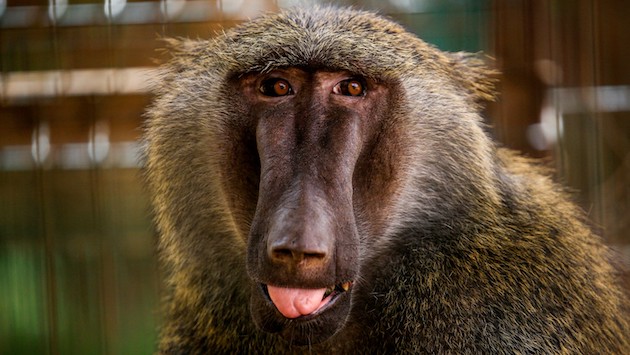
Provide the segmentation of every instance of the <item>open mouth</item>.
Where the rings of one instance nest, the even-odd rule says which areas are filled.
[[[269,285],[262,285],[266,294],[279,312],[286,318],[293,319],[315,315],[334,303],[340,295],[350,290],[352,286],[352,282],[345,282],[337,285],[326,288],[318,289],[308,289],[280,287]]]

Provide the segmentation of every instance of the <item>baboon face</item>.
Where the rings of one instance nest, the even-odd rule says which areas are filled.
[[[198,286],[197,292],[181,292],[195,302],[205,298],[221,304],[206,303],[206,311],[229,312],[230,299],[215,301],[246,278],[250,283],[250,310],[256,324],[265,331],[278,333],[295,345],[321,342],[338,331],[365,306],[355,300],[370,298],[370,269],[378,258],[392,258],[387,249],[391,238],[409,225],[421,230],[417,223],[443,213],[450,198],[457,207],[466,190],[480,187],[468,177],[484,175],[487,156],[472,97],[485,95],[482,72],[424,43],[397,24],[370,13],[324,8],[265,16],[253,20],[208,41],[174,41],[174,58],[165,69],[147,129],[146,171],[156,210],[162,254],[175,270],[173,284]],[[226,273],[226,259],[236,268]]]
[[[250,230],[242,233],[247,236],[247,268],[252,281],[251,311],[257,324],[266,331],[277,332],[294,343],[314,343],[326,339],[342,327],[349,313],[353,290],[360,267],[362,244],[369,234],[379,233],[388,201],[383,193],[396,188],[395,169],[379,165],[395,147],[383,143],[384,136],[396,134],[391,124],[384,124],[393,97],[388,84],[343,71],[313,70],[308,68],[290,67],[263,73],[251,73],[234,79],[231,85],[238,91],[233,94],[245,98],[242,107],[247,122],[237,130],[240,139],[229,138],[234,142],[233,154],[227,158],[232,176],[228,190],[242,196],[234,199],[233,210],[243,210],[243,215],[251,214]],[[389,179],[373,177],[385,169]],[[248,194],[257,183],[257,194]]]

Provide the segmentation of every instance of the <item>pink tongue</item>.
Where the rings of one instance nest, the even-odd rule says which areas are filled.
[[[278,310],[287,318],[296,318],[301,316],[310,314],[314,312],[325,305],[330,299],[328,296],[324,301],[322,299],[327,289],[300,289],[284,288],[268,285],[267,287],[270,298]]]

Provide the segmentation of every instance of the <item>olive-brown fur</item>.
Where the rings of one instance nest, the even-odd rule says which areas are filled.
[[[611,253],[587,226],[581,213],[538,165],[494,144],[483,130],[478,103],[494,96],[489,72],[473,56],[440,52],[389,20],[370,13],[345,9],[317,8],[291,11],[259,17],[208,40],[172,40],[173,59],[163,67],[155,88],[156,98],[148,110],[143,153],[146,181],[153,202],[161,258],[168,275],[168,296],[159,348],[162,353],[375,353],[571,353],[630,353],[628,304],[609,261]],[[334,334],[311,335],[320,342],[303,347],[292,344],[290,333],[283,338],[257,328],[250,313],[260,306],[250,302],[262,278],[290,281],[270,274],[273,268],[256,269],[252,249],[265,243],[266,210],[276,208],[265,196],[284,193],[261,169],[260,130],[246,92],[252,76],[294,68],[304,73],[341,72],[363,77],[376,89],[365,97],[380,104],[364,113],[370,121],[350,166],[351,201],[342,222],[354,219],[352,226],[338,229],[356,235],[351,262],[339,259],[354,280],[348,314]],[[317,191],[337,191],[322,177]],[[322,194],[327,206],[335,207],[334,194]],[[313,158],[312,164],[329,164],[306,151],[299,154]],[[268,204],[262,212],[258,203]]]

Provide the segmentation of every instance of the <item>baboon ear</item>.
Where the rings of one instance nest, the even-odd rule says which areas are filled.
[[[187,65],[192,64],[185,60],[188,58],[193,59],[201,48],[202,49],[207,41],[199,40],[193,40],[186,38],[175,38],[163,37],[158,39],[163,43],[163,48],[158,50],[160,54],[167,57],[165,61],[171,61],[175,58],[183,57]]]
[[[156,77],[156,84],[162,87],[167,87],[166,83],[171,82],[184,73],[194,71],[197,66],[193,64],[197,62],[201,52],[205,49],[209,47],[209,41],[199,40],[193,40],[185,38],[171,38],[163,37],[158,40],[162,42],[162,47],[156,51],[158,55],[157,58],[153,58],[154,62],[160,66],[155,69]],[[160,89],[156,86],[155,89]]]
[[[454,78],[462,84],[470,93],[473,100],[477,103],[484,101],[493,101],[496,97],[495,85],[498,79],[498,72],[487,65],[491,58],[483,56],[479,53],[456,52],[448,54],[454,69]]]

